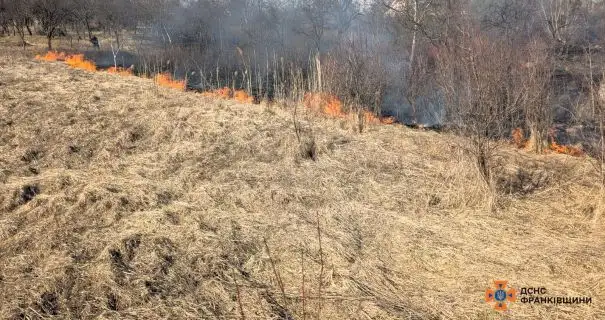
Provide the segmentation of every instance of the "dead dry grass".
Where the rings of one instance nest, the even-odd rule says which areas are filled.
[[[456,136],[418,131],[398,126],[369,126],[363,134],[356,133],[356,125],[344,120],[327,119],[304,113],[299,116],[301,134],[316,141],[317,161],[301,156],[290,109],[277,106],[237,104],[156,87],[151,80],[74,70],[60,63],[37,62],[6,49],[0,60],[0,123],[0,318],[77,318],[356,319],[496,319],[500,318],[605,319],[605,289],[604,216],[597,220],[599,188],[590,160],[562,155],[534,156],[504,145],[499,155],[497,213],[488,212],[488,195],[472,162],[459,151]],[[592,296],[593,305],[555,306],[513,304],[510,316],[499,314],[484,302],[484,291],[497,279],[508,279],[513,286],[546,287],[552,295]]]

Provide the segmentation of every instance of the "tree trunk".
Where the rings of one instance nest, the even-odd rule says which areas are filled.
[[[484,180],[487,186],[491,188],[492,184],[491,170],[490,159],[491,158],[489,150],[489,142],[480,140],[483,138],[479,138],[476,145],[476,154],[475,154],[478,167],[482,177]]]
[[[418,1],[416,0],[414,2],[414,18],[413,16],[414,21],[412,43],[410,56],[409,61],[410,59],[410,66],[413,66],[415,55],[416,46],[417,38],[417,25],[415,25],[419,22],[417,21],[418,9]]]
[[[412,112],[413,122],[412,124],[415,125],[418,123],[417,118],[416,101],[417,100],[412,100],[411,103]]]
[[[22,30],[24,29],[20,29],[19,31],[19,35],[21,43],[24,49],[26,47],[27,43],[25,39],[25,32]]]
[[[321,92],[323,92],[322,73],[320,55],[318,51],[315,57],[315,63],[317,75],[317,86],[316,91]]]
[[[26,45],[25,36],[25,32],[22,25],[17,24],[17,22],[14,22],[14,27],[18,35],[22,46],[23,46],[24,49]]]
[[[54,32],[55,29],[53,28],[51,28],[47,35],[48,49],[49,51],[52,50],[52,39]]]
[[[530,150],[538,154],[543,152],[546,145],[548,141],[544,139],[544,133],[539,128],[537,124],[533,122],[529,124],[530,131],[530,135],[529,140],[527,145]]]
[[[121,48],[120,41],[119,33],[117,30],[115,31],[114,32],[116,40],[117,48],[119,50]]]
[[[86,18],[85,20],[85,24],[87,29],[89,40],[92,39],[92,33],[89,19]]]

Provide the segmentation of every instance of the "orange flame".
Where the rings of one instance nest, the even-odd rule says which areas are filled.
[[[343,109],[343,104],[336,96],[325,93],[306,93],[303,100],[304,106],[316,112],[324,114],[329,116],[342,118],[348,116],[347,114]],[[373,124],[394,124],[397,120],[393,117],[380,118],[370,111],[365,110],[362,115],[365,122]]]
[[[336,97],[332,95],[324,93],[307,93],[304,97],[303,102],[304,106],[310,109],[320,113],[335,117],[345,117],[346,115],[342,108],[342,102]]]
[[[75,68],[81,69],[94,72],[95,70],[96,72],[96,66],[94,62],[85,59],[83,54],[75,54],[77,55],[73,55],[66,57],[65,61],[70,67]]]
[[[116,74],[122,76],[131,76],[133,75],[133,71],[132,68],[115,67],[111,67],[106,71],[111,74]]]
[[[384,124],[391,125],[389,124],[394,124],[396,122],[396,118],[391,116],[387,117],[385,117],[380,119],[381,123]]]
[[[549,149],[557,153],[564,154],[565,154],[578,157],[584,155],[584,153],[582,149],[574,146],[560,145],[556,142],[554,129],[549,130],[549,136],[551,140],[551,142],[549,146]]]
[[[35,58],[36,60],[49,61],[47,62],[59,61],[63,61],[67,59],[67,54],[63,52],[50,51],[43,55],[44,56],[36,55]]]
[[[396,118],[391,116],[387,117],[379,117],[377,116],[372,112],[365,110],[363,112],[364,117],[364,121],[367,123],[376,124],[384,124],[388,125],[393,124],[396,122]]]
[[[367,111],[363,111],[364,119],[364,120],[366,123],[377,124],[381,123],[381,121],[374,113]]]
[[[202,96],[215,99],[230,99],[232,98],[237,101],[241,103],[252,103],[255,99],[244,90],[237,90],[233,91],[227,87],[222,88],[208,91],[202,93]]]
[[[225,88],[214,89],[216,90],[207,91],[202,93],[202,96],[215,99],[229,99],[231,96],[231,91],[232,90],[227,87],[223,87]]]
[[[549,147],[553,151],[561,154],[565,154],[578,157],[584,155],[584,154],[583,150],[577,147],[571,146],[561,145],[557,144],[555,140],[553,139]]]
[[[235,100],[241,103],[251,103],[255,100],[254,99],[253,97],[249,95],[243,90],[237,90],[234,92],[234,96]]]
[[[512,131],[511,136],[512,134],[512,140],[513,144],[519,148],[523,148],[526,147],[527,143],[524,138],[523,130],[520,128],[516,128]]]
[[[342,117],[346,116],[342,109],[342,103],[337,97],[333,96],[330,95],[326,100],[326,104],[323,108],[323,112],[328,115],[330,116],[337,117]]]
[[[166,73],[160,73],[162,74],[157,74],[155,77],[155,82],[160,86],[176,89],[183,90],[185,90],[186,86],[186,81],[184,80],[174,80],[170,74]]]

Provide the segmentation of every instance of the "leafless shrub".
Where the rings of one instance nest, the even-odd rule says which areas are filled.
[[[530,137],[528,148],[537,153],[541,153],[548,144],[548,131],[552,125],[552,118],[553,114],[550,103],[553,64],[549,53],[544,43],[534,41],[527,46],[524,51],[528,60],[522,64],[522,68],[519,73],[521,84],[524,91],[521,91],[520,100],[527,125],[529,127]]]
[[[491,160],[497,147],[493,140],[503,136],[507,131],[506,120],[520,110],[520,84],[513,71],[519,60],[513,51],[499,43],[478,35],[471,34],[472,30],[468,29],[460,46],[446,47],[440,55],[439,68],[439,82],[446,98],[448,118],[455,130],[469,139],[470,145],[466,148],[475,159],[485,183],[492,188]]]

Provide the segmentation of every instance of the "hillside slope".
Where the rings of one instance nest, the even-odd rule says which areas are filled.
[[[546,287],[550,296],[590,296],[594,302],[589,305],[532,305],[512,303],[511,318],[580,319],[605,319],[605,259],[603,230],[605,217],[595,217],[599,200],[596,173],[587,159],[552,154],[536,156],[503,145],[497,161],[499,185],[504,194],[497,201],[495,213],[488,210],[489,197],[480,183],[473,162],[465,157],[455,136],[384,125],[372,126],[360,134],[350,121],[324,118],[298,110],[303,142],[316,141],[317,161],[301,156],[292,118],[293,107],[236,104],[228,101],[213,101],[194,94],[156,87],[151,80],[74,70],[62,64],[41,62],[4,52],[0,62],[0,318],[126,318],[311,319],[486,319],[507,317],[484,302],[484,293],[494,280],[506,279],[515,287]]]

